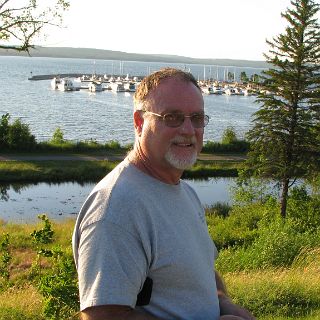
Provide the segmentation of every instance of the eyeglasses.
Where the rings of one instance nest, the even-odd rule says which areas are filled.
[[[160,118],[164,121],[165,125],[169,127],[176,128],[180,126],[184,123],[185,118],[190,118],[190,120],[194,128],[204,128],[209,122],[209,116],[201,113],[195,113],[190,115],[186,115],[182,113],[168,113],[163,115],[159,114],[150,111],[140,110],[142,111],[156,116]]]

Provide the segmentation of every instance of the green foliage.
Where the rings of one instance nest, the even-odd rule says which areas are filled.
[[[196,164],[196,165],[189,169],[185,171],[184,172],[182,176],[183,179],[202,179],[200,178],[206,179],[209,177],[235,177],[238,175],[237,164],[229,166],[225,165],[210,165],[199,163]]]
[[[54,246],[53,248],[44,248],[42,247],[37,249],[37,258],[33,265],[32,271],[32,276],[36,276],[38,280],[38,285],[39,292],[44,296],[44,313],[47,319],[67,319],[74,315],[78,309],[79,303],[76,270],[72,255],[65,252],[58,246]],[[30,234],[34,242],[38,245],[44,245],[52,243],[54,232],[52,228],[52,224],[46,215],[39,215],[38,218],[42,220],[44,224],[43,228],[39,230],[35,230]],[[45,269],[41,263],[41,258],[51,265],[49,271]]]
[[[255,270],[271,268],[290,267],[300,253],[305,248],[312,248],[319,247],[320,243],[320,228],[313,232],[308,231],[304,232],[299,232],[296,222],[289,218],[285,220],[278,218],[269,219],[261,219],[258,223],[257,229],[246,237],[241,228],[239,231],[240,234],[236,240],[239,242],[221,251],[217,263],[217,268],[224,272],[233,272],[243,270]],[[219,237],[216,233],[220,232],[225,239],[229,241],[234,241],[235,237],[232,240],[232,231],[222,232],[221,224],[211,230],[215,237]],[[243,244],[238,240],[243,234]],[[231,226],[226,223],[225,226],[227,228]],[[249,247],[247,244],[251,239]]]
[[[52,269],[41,277],[38,285],[39,291],[44,296],[44,313],[47,319],[69,319],[75,314],[79,307],[79,303],[77,279],[77,274],[72,255],[62,251],[59,247],[44,251],[46,257],[50,257],[51,261]]]
[[[224,217],[224,218],[228,216],[230,211],[232,207],[227,203],[223,202],[217,202],[212,205],[207,207],[206,210],[206,214],[209,216],[219,216]]]
[[[58,145],[60,144],[64,144],[66,141],[64,140],[64,136],[63,132],[59,126],[55,131],[53,135],[51,141],[50,139],[50,143]]]
[[[240,78],[241,82],[248,82],[249,79],[246,73],[247,72],[242,71],[240,74]]]
[[[247,247],[251,245],[258,235],[258,222],[265,217],[270,215],[270,208],[269,204],[262,205],[257,203],[253,203],[246,206],[234,206],[229,213],[229,214],[225,219],[221,216],[207,215],[207,222],[210,234],[216,245],[219,250],[225,248],[238,247],[242,246]]]
[[[91,152],[110,151],[121,154],[125,154],[132,146],[131,145],[125,146],[121,146],[119,142],[115,141],[111,141],[104,143],[99,143],[96,141],[91,139],[86,141],[79,141],[75,142],[67,140],[63,137],[63,133],[59,128],[59,133],[56,129],[57,135],[54,135],[50,141],[41,142],[37,144],[37,150],[43,152],[49,152],[53,151],[60,152],[84,152],[88,151]]]
[[[237,140],[230,143],[222,143],[218,142],[210,141],[205,142],[202,149],[202,152],[207,153],[246,153],[249,149],[249,144],[247,141],[243,140]]]
[[[304,185],[292,189],[288,201],[287,220],[282,220],[278,214],[279,206],[278,202],[268,191],[260,187],[257,180],[252,180],[253,185],[248,184],[243,192],[243,184],[237,193],[238,198],[227,217],[215,215],[208,216],[209,231],[217,247],[221,250],[217,265],[220,270],[227,272],[277,267],[290,267],[293,262],[303,248],[313,248],[320,245],[320,199],[319,194],[308,194]]]
[[[252,74],[254,75],[251,75],[250,80],[251,82],[256,83],[260,83],[260,75],[256,74]]]
[[[244,205],[256,202],[264,203],[268,201],[273,201],[270,199],[275,196],[274,192],[274,188],[270,185],[269,180],[265,179],[256,178],[252,177],[248,178],[244,175],[245,172],[240,168],[238,177],[236,180],[236,184],[230,188],[231,193],[234,205]]]
[[[7,113],[1,116],[0,129],[0,148],[3,149],[7,148],[8,146],[7,139],[9,128],[9,121],[10,117],[9,113]]]
[[[36,141],[34,135],[32,135],[27,124],[23,124],[20,119],[16,119],[11,125],[9,122],[10,116],[7,112],[7,114],[1,116],[0,129],[0,146],[2,150],[8,149],[13,150],[33,150],[36,146]]]
[[[249,149],[249,145],[247,141],[238,139],[234,129],[233,127],[229,127],[224,130],[222,137],[221,142],[208,141],[203,145],[202,152],[208,153],[225,152],[246,153]]]
[[[229,71],[227,75],[228,82],[229,81],[231,82],[235,81],[235,74]]]
[[[43,215],[38,215],[38,218],[43,221],[44,225],[44,226],[42,229],[38,230],[34,230],[30,235],[33,239],[33,241],[37,244],[46,244],[51,243],[53,242],[53,238],[54,232],[52,228],[52,225],[50,221],[45,214],[41,214]]]
[[[238,140],[234,129],[233,127],[229,127],[225,129],[222,136],[222,144],[231,144],[237,141]]]
[[[10,149],[21,150],[31,150],[35,148],[36,144],[35,136],[31,134],[29,127],[27,124],[23,124],[20,119],[16,119],[9,127],[9,130],[7,136],[7,142]]]
[[[284,222],[282,219],[278,219],[259,228],[259,236],[253,244],[250,252],[252,259],[252,268],[258,268],[283,267],[289,267],[300,252],[302,248],[314,245],[312,237],[310,237],[309,233],[298,233],[292,220],[288,218]]]
[[[121,148],[121,146],[118,141],[110,140],[112,141],[110,141],[105,145],[106,149],[115,150],[120,150]]]
[[[12,259],[12,257],[9,250],[9,245],[10,243],[9,238],[9,234],[5,234],[4,233],[3,238],[0,242],[0,255],[1,253],[0,260],[0,276],[6,281],[4,282],[8,282],[10,277],[10,270],[9,268],[10,262]]]
[[[295,227],[297,231],[302,232],[314,232],[320,228],[320,196],[316,194],[312,196],[308,195],[305,184],[299,187],[294,187],[291,191],[289,195],[288,201],[287,216],[295,223]]]

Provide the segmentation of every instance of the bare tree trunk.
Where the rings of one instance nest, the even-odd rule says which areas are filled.
[[[286,218],[287,202],[288,193],[289,185],[289,180],[290,179],[286,178],[282,181],[282,187],[280,200],[281,206],[281,216],[284,220]]]

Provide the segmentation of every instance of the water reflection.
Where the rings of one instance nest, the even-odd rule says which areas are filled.
[[[0,200],[7,201],[9,201],[10,196],[8,191],[12,188],[12,190],[16,193],[20,194],[22,190],[28,187],[28,184],[22,183],[16,183],[12,184],[1,184],[0,187]]]
[[[28,222],[33,222],[37,221],[37,215],[43,213],[47,214],[50,219],[59,220],[71,217],[75,217],[79,210],[83,202],[93,187],[95,183],[88,183],[82,184],[69,182],[67,183],[49,183],[27,184],[1,184],[0,214],[0,218],[5,221],[10,221],[19,223]]]
[[[26,184],[19,183],[11,184],[0,184],[0,190],[1,194],[0,203],[0,217],[2,220],[20,223],[28,223],[37,221],[37,215],[44,213],[51,219],[55,220],[59,220],[72,217],[75,218],[81,207],[85,199],[96,183],[84,183],[68,182],[66,183],[48,183]],[[233,178],[213,178],[206,180],[187,180],[190,185],[196,190],[203,205],[208,206],[218,202],[230,202],[229,187],[232,184]]]

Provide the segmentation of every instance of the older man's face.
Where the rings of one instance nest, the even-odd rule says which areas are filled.
[[[149,113],[145,113],[143,127],[140,138],[140,145],[144,154],[148,159],[152,166],[162,170],[183,170],[193,165],[202,147],[203,139],[203,128],[195,128],[188,117],[184,121],[179,127],[168,127],[161,118]],[[182,113],[186,115],[197,114],[204,114],[204,107],[203,98],[199,89],[189,82],[184,82],[178,79],[169,79],[161,83],[155,91],[149,94],[149,101],[148,110],[155,113],[163,115],[169,113]]]

